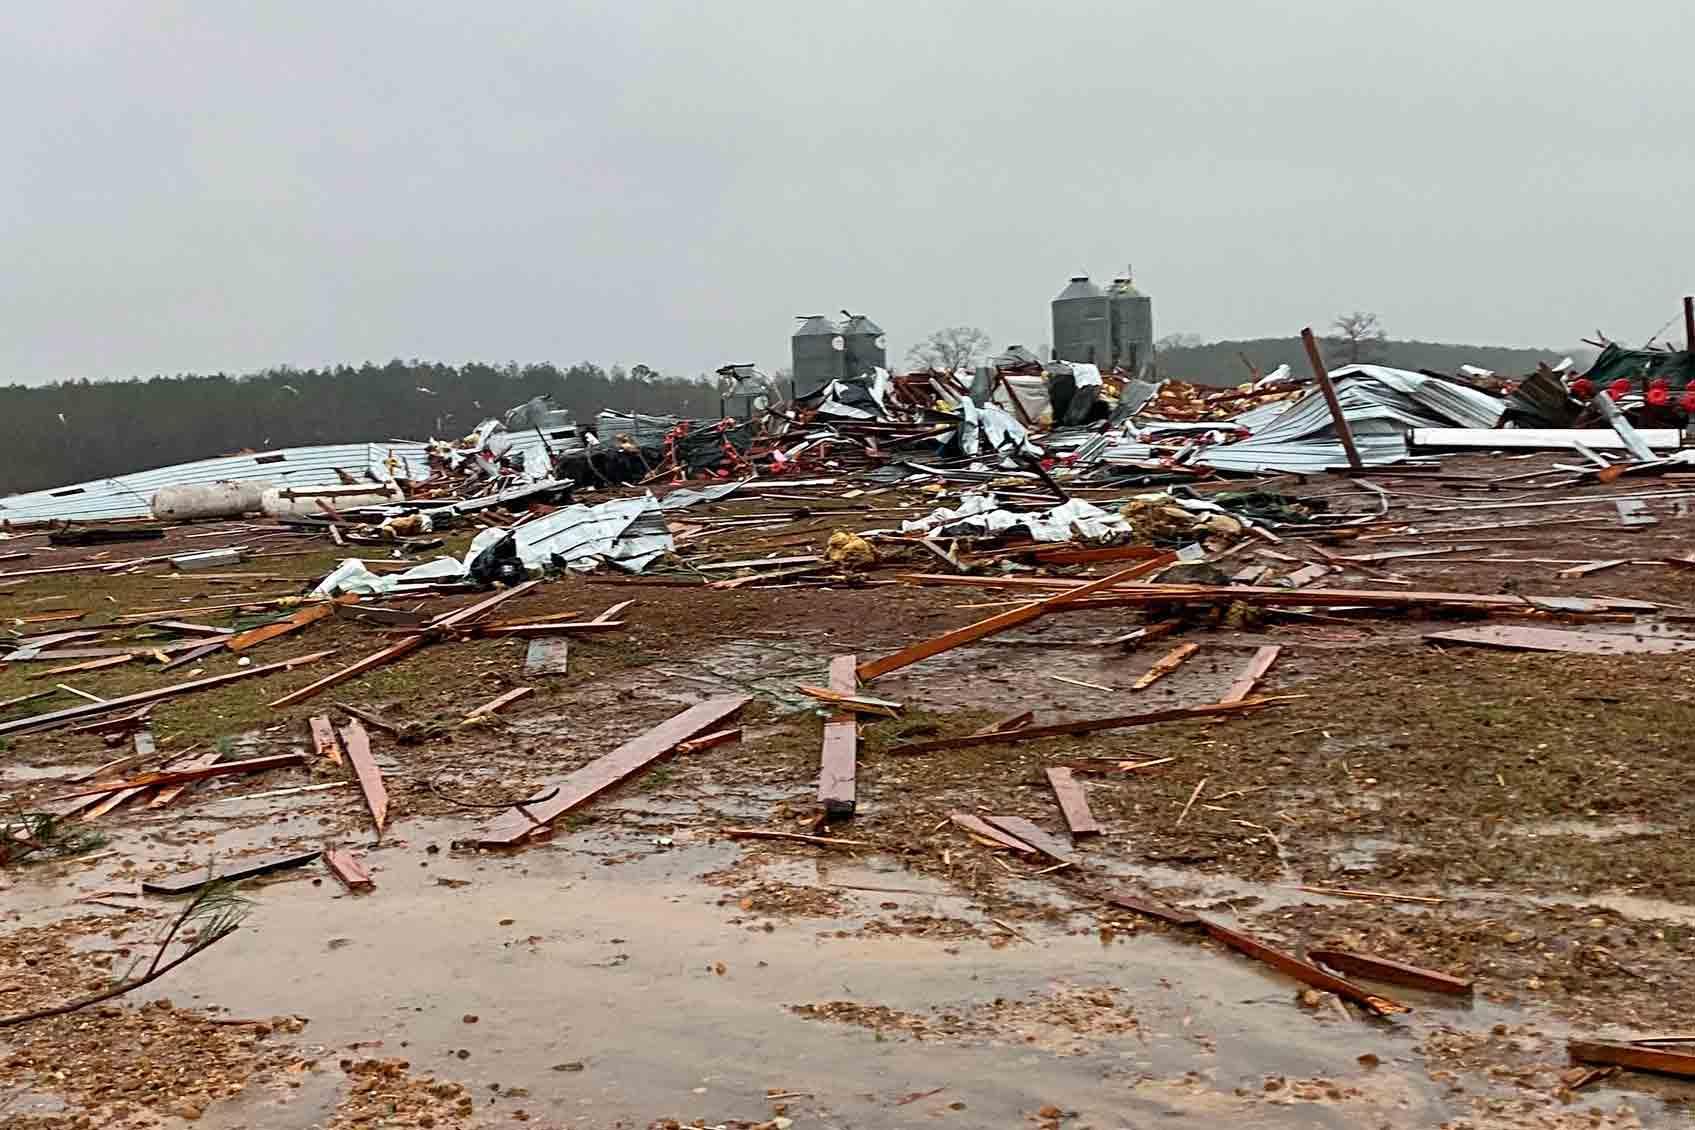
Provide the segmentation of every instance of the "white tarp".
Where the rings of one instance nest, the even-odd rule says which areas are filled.
[[[1045,542],[1061,542],[1076,539],[1088,542],[1110,541],[1130,533],[1130,525],[1118,514],[1104,510],[1077,498],[1046,511],[1016,512],[1003,508],[993,493],[965,493],[956,509],[942,508],[923,518],[902,522],[902,533],[938,533],[946,536],[1002,534],[1020,528],[1026,529],[1032,539]]]

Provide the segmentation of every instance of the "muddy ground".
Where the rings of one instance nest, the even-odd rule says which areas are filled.
[[[902,716],[861,726],[858,814],[828,829],[845,847],[728,839],[725,827],[814,831],[821,718],[795,684],[823,682],[831,655],[878,656],[1001,609],[1017,592],[898,583],[941,563],[913,558],[850,580],[706,590],[692,571],[558,580],[510,603],[500,614],[533,618],[633,599],[623,631],[573,640],[566,675],[526,678],[524,640],[440,642],[306,703],[273,711],[267,702],[391,641],[380,629],[336,618],[253,649],[255,665],[336,647],[322,662],[160,703],[151,722],[162,751],[204,747],[244,756],[311,748],[305,718],[346,702],[424,734],[416,741],[371,731],[392,800],[387,831],[376,838],[357,788],[321,765],[206,781],[163,809],[124,807],[83,824],[103,845],[0,870],[0,1013],[13,1014],[100,990],[151,948],[181,903],[139,892],[142,878],[296,848],[347,845],[364,853],[376,890],[352,895],[318,864],[242,885],[251,905],[241,929],[149,986],[103,1005],[0,1031],[0,1126],[19,1128],[716,1125],[1121,1127],[1209,1117],[1255,1126],[1671,1126],[1689,1118],[1695,1084],[1627,1072],[1569,1092],[1565,1038],[1682,1032],[1694,1000],[1681,969],[1695,942],[1695,772],[1689,768],[1695,670],[1684,655],[1557,656],[1432,647],[1422,633],[1459,624],[1386,613],[1255,616],[1227,627],[1201,622],[1143,648],[1110,642],[1145,620],[1129,608],[1060,613],[882,677],[865,692],[905,704]],[[1373,477],[1395,501],[1386,521],[1332,555],[1476,544],[1448,557],[1394,559],[1335,573],[1324,586],[1644,598],[1662,611],[1590,630],[1680,636],[1695,605],[1695,572],[1662,561],[1690,554],[1684,499],[1649,499],[1658,526],[1625,530],[1610,505],[1459,511],[1451,507],[1679,491],[1675,481],[1513,492],[1481,482],[1551,463],[1448,459],[1442,478]],[[39,536],[0,543],[9,571],[239,543],[268,554],[213,578],[136,571],[1,578],[0,613],[26,634],[102,623],[121,613],[172,607],[197,623],[245,628],[265,615],[192,609],[298,591],[346,553],[326,544],[230,524],[176,529],[165,542],[53,551]],[[560,821],[552,839],[511,853],[469,847],[494,808],[586,763],[694,701],[750,694],[742,742],[671,759]],[[1100,901],[1109,889],[1152,895],[1294,949],[1358,949],[1476,980],[1468,999],[1374,985],[1414,1010],[1382,1021],[1185,931]],[[936,504],[927,494],[892,492],[863,499],[735,500],[685,512],[692,561],[816,552],[833,529],[883,529]],[[1260,692],[1291,698],[1247,716],[916,755],[892,752],[901,743],[965,733],[1026,708],[1042,722],[1216,701],[1263,644],[1283,647]],[[1079,843],[1071,870],[994,852],[947,822],[955,811],[1019,815],[1064,834],[1043,767],[1076,763],[1105,834]],[[6,739],[0,785],[11,809],[38,810],[130,744],[60,730]],[[241,668],[222,653],[166,673],[146,663],[38,678],[39,664],[0,667],[0,702],[64,682],[102,698]],[[1321,558],[1288,529],[1283,545],[1242,548],[1224,569],[1260,560],[1277,575]],[[1277,485],[1370,512],[1377,497],[1341,479]],[[1201,646],[1177,672],[1141,691],[1129,686],[1177,641]],[[492,723],[461,725],[470,709],[518,685],[536,688]],[[1380,891],[1425,902],[1344,899],[1300,887]],[[453,595],[413,604],[434,614],[477,598]],[[1624,564],[1568,579],[1572,563],[1622,559]],[[75,704],[64,691],[3,717]]]

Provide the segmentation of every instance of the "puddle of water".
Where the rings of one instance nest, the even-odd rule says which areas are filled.
[[[435,857],[421,868],[415,851],[384,847],[370,853],[378,890],[361,898],[299,880],[260,888],[243,932],[148,991],[185,1003],[221,1006],[237,1017],[295,1013],[312,1018],[304,1038],[331,1048],[381,1038],[360,1054],[407,1057],[417,1071],[459,1080],[490,1096],[489,1084],[530,1089],[528,1099],[494,1101],[496,1114],[520,1106],[536,1118],[603,1125],[618,1117],[769,1118],[766,1090],[813,1092],[789,1103],[791,1117],[830,1111],[838,1126],[915,1124],[946,1102],[965,1101],[972,1125],[1011,1125],[1050,1102],[1103,1126],[1214,1106],[1236,1085],[1256,1091],[1266,1072],[1346,1078],[1364,1050],[1384,1058],[1396,1120],[1428,1125],[1443,1116],[1413,1059],[1408,1029],[1333,1022],[1291,1009],[1294,985],[1259,965],[1151,936],[1113,942],[1021,924],[1037,943],[1004,946],[914,938],[824,936],[801,921],[767,930],[716,904],[723,892],[697,879],[740,851],[659,851],[614,869],[558,843],[513,856]],[[1034,1047],[1010,1027],[985,1045],[910,1039],[794,1016],[788,1006],[847,999],[932,1017],[1004,1000],[1042,999],[1057,984],[1119,986],[1141,1026],[1131,1037],[1084,1037],[1087,1051],[1070,1056]],[[919,893],[862,892],[867,900],[963,901],[938,884],[870,861],[844,865],[799,861],[792,865],[796,881],[912,888]],[[1309,1107],[1304,1120],[1245,1106],[1265,1125],[1324,1125]],[[1205,1082],[1193,1094],[1146,1083],[1192,1070]],[[895,1107],[895,1097],[945,1085],[934,1102]],[[436,885],[437,874],[471,881],[458,889]]]
[[[1636,836],[1660,835],[1670,831],[1666,826],[1625,819],[1615,820],[1588,820],[1556,819],[1508,826],[1500,830],[1506,834],[1532,837],[1545,836],[1570,836],[1599,841]]]

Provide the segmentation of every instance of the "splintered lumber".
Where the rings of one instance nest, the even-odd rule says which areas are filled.
[[[1688,1078],[1695,1077],[1695,1054],[1666,1050],[1635,1044],[1573,1039],[1568,1042],[1568,1053],[1574,1062],[1615,1066]]]
[[[1014,816],[988,815],[984,818],[990,825],[1060,863],[1075,863],[1075,857],[1072,853],[1070,847],[1026,818]]]
[[[341,728],[340,735],[348,761],[352,767],[374,821],[379,838],[384,829],[388,805],[388,798],[381,774],[371,754],[369,734],[357,719],[351,719]]]
[[[844,693],[828,688],[805,684],[797,684],[796,689],[802,694],[838,708],[838,711],[870,714],[891,718],[896,717],[902,708],[902,704],[889,700],[873,698],[850,692]]]
[[[674,750],[685,741],[718,727],[741,711],[751,700],[750,695],[711,699],[695,705],[629,741],[611,753],[542,788],[531,799],[495,819],[479,836],[481,846],[509,846],[541,833],[554,820],[631,777]]]
[[[1474,986],[1471,980],[1457,978],[1443,973],[1374,956],[1346,951],[1325,949],[1309,951],[1308,956],[1313,960],[1350,975],[1422,990],[1457,995],[1471,994]]]
[[[226,642],[230,651],[241,652],[266,641],[296,632],[310,625],[333,615],[335,602],[322,602],[308,606],[283,619],[229,637]],[[346,602],[356,598],[340,597],[336,602]]]
[[[304,865],[318,858],[321,851],[312,850],[299,853],[287,853],[256,858],[219,868],[212,866],[157,879],[144,880],[141,885],[144,892],[155,894],[174,895],[189,893],[213,882],[234,882]]]
[[[255,666],[220,675],[207,677],[105,700],[86,703],[49,713],[0,722],[0,735],[38,731],[124,709],[158,701],[236,681],[288,670],[320,660],[335,653],[332,648],[269,664]]]
[[[194,769],[164,770],[119,782],[114,782],[54,798],[56,800],[67,800],[107,794],[139,786],[160,786],[191,782],[215,776],[264,771],[303,763],[304,755],[297,752],[215,764]]]
[[[1199,643],[1184,643],[1178,645],[1155,663],[1152,667],[1133,683],[1131,689],[1136,690],[1144,689],[1174,671],[1199,650]]]
[[[1545,628],[1487,625],[1425,634],[1424,639],[1431,644],[1472,646],[1517,651],[1557,652],[1592,655],[1613,654],[1662,654],[1695,649],[1695,640],[1647,635]]]
[[[191,664],[207,656],[224,648],[226,644],[223,639],[217,639],[199,645],[183,653],[160,667],[161,671]]]
[[[337,765],[342,764],[342,751],[331,720],[326,714],[309,717],[309,728],[316,752],[320,758]]]
[[[857,721],[845,700],[842,709],[825,722],[818,789],[819,802],[828,816],[852,817],[856,808]],[[855,655],[837,655],[831,661],[829,674],[830,690],[841,701],[853,696],[857,690],[856,659]],[[808,693],[818,688],[801,688]]]
[[[726,828],[721,830],[723,834],[733,839],[770,839],[791,841],[836,848],[873,847],[874,845],[866,841],[827,837],[772,830],[740,828]]]
[[[518,687],[506,692],[469,712],[465,717],[465,721],[469,722],[482,717],[491,716],[512,703],[534,693],[534,687]]]
[[[1034,719],[1034,712],[1027,710],[999,720],[983,728],[973,732],[974,736],[1003,733],[1019,729],[1030,725]]]
[[[1063,767],[1050,767],[1045,770],[1046,777],[1053,791],[1073,840],[1101,834],[1101,829],[1088,806],[1085,791],[1081,783],[1076,780],[1071,769]]]
[[[1556,576],[1563,579],[1570,579],[1584,576],[1624,565],[1629,563],[1629,559],[1608,559],[1588,562],[1565,569],[1559,571]]]
[[[80,819],[86,822],[94,820],[125,803],[146,790],[148,786],[144,785],[112,793],[90,807],[82,813]],[[136,756],[143,761],[158,757],[154,736],[151,731],[144,729],[132,735]],[[174,761],[180,761],[185,759],[178,758]]]
[[[895,746],[886,751],[891,754],[918,754],[936,751],[1071,735],[1174,721],[1183,721],[1257,710],[1287,700],[1291,695],[1269,698],[1252,698],[1230,703],[1205,704],[1200,706],[1165,709],[1134,714],[1092,719],[1078,719],[1066,722],[984,734],[974,734]]]
[[[1313,987],[1352,1001],[1376,1015],[1383,1016],[1410,1011],[1409,1007],[1391,999],[1372,994],[1351,982],[1322,970],[1316,965],[1268,945],[1246,934],[1213,921],[1202,919],[1199,924],[1216,940],[1227,946],[1276,968],[1282,972]]]
[[[923,659],[1036,619],[1059,607],[1121,583],[1153,572],[1175,558],[1174,554],[1164,554],[1159,557],[1143,561],[1094,581],[996,615],[908,647],[898,652],[861,665],[857,671],[859,679],[865,682]]]
[[[550,638],[544,637],[531,639],[527,648],[523,671],[526,676],[535,677],[566,674],[568,669],[569,655],[569,641],[563,638]]]
[[[186,782],[156,788],[146,807],[153,809],[166,807],[191,786],[192,782]],[[171,766],[175,769],[192,769],[216,765],[222,755],[215,749],[192,758],[185,758]]]
[[[325,863],[329,870],[351,891],[368,891],[374,888],[374,881],[361,859],[349,851],[342,849],[324,849],[323,856]]]
[[[703,752],[724,744],[740,741],[743,730],[738,726],[717,731],[680,743],[676,749],[676,754],[683,755]]]
[[[1278,644],[1259,647],[1239,676],[1220,700],[1221,704],[1237,703],[1246,699],[1252,692],[1279,656],[1281,648]]]
[[[267,704],[272,708],[280,708],[312,697],[331,687],[400,658],[447,632],[486,614],[503,602],[531,590],[542,582],[532,579],[474,604],[438,617],[428,623],[422,630],[317,681]]]
[[[992,845],[1006,848],[1025,854],[1040,854],[1039,849],[1017,837],[991,825],[982,818],[969,813],[952,813],[949,818],[952,823],[975,836],[987,841]]]

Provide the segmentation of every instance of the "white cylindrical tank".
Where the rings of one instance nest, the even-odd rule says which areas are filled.
[[[326,517],[326,511],[318,505],[319,499],[338,511],[368,507],[386,506],[405,498],[397,486],[386,490],[373,484],[369,489],[349,488],[325,488],[316,492],[308,488],[267,488],[261,496],[260,508],[267,517]]]
[[[270,482],[254,480],[227,480],[214,483],[165,487],[156,492],[149,504],[154,518],[172,520],[185,520],[236,517],[261,510],[263,493],[273,486]]]

